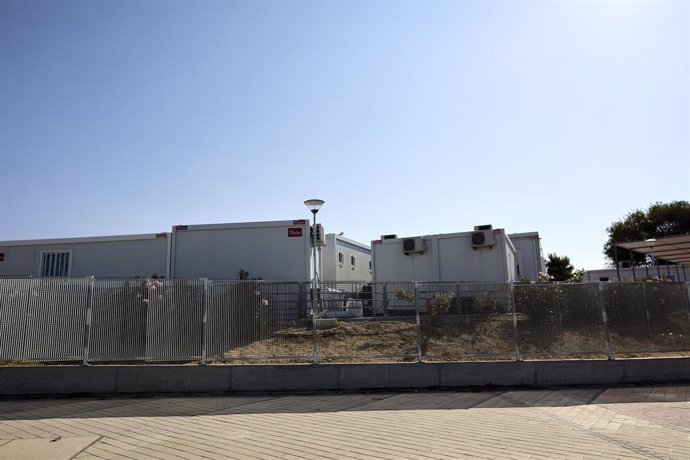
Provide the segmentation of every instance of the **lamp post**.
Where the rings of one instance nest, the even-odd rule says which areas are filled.
[[[316,248],[317,244],[316,239],[316,215],[321,207],[325,202],[319,199],[311,199],[303,202],[312,213],[313,217],[312,233],[311,237],[313,252],[313,268],[314,270],[313,277],[314,286],[317,280],[317,267]]]
[[[656,268],[658,278],[660,278],[660,274],[659,269],[654,252],[654,244],[658,241],[654,238],[649,238],[651,239],[646,239],[645,242],[648,243],[651,253],[652,262],[653,264]]]

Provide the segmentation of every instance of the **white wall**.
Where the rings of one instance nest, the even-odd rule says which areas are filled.
[[[294,280],[308,280],[311,275],[311,252],[308,220],[296,220],[292,221],[261,222],[234,224],[224,224],[177,226],[173,228],[173,248],[172,252],[173,276],[179,278],[196,278],[205,277],[218,280],[236,280],[240,269],[248,270],[252,276],[267,280],[283,281]],[[301,230],[301,236],[290,236],[296,230]]]
[[[0,263],[0,276],[41,276],[41,255],[43,251],[71,251],[69,276],[75,277],[92,276],[103,278],[147,277],[156,274],[162,276],[167,276],[168,233],[161,234],[127,235],[112,237],[102,237],[0,242],[0,254],[4,254]]]
[[[371,249],[363,244],[336,234],[326,234],[326,244],[322,249],[323,265],[323,272],[320,277],[324,281],[371,281],[371,273],[369,268],[371,259]],[[339,253],[343,253],[343,263],[339,263]],[[354,255],[356,262],[355,267],[352,266],[351,259]]]
[[[374,241],[372,245],[373,251],[374,281],[410,281],[467,282],[503,282],[515,280],[514,249],[502,229],[494,229],[493,234],[495,244],[491,247],[473,248],[471,241],[472,232],[423,236],[426,246],[425,252],[406,255],[402,248],[403,238]]]
[[[519,281],[522,277],[532,281],[537,281],[540,272],[546,272],[539,235],[537,231],[527,233],[517,233],[508,235],[515,249],[516,263],[516,270],[519,266],[519,273],[516,271],[516,277]]]

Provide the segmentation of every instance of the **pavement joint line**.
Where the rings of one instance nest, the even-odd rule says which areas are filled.
[[[546,411],[538,407],[530,406],[525,403],[515,400],[514,404],[522,404],[529,410],[542,413],[551,419],[570,426],[579,431],[583,431],[613,444],[641,455],[652,457],[658,460],[665,460],[665,457],[658,456],[653,452],[649,452],[649,449],[644,447],[631,445],[625,441],[621,441],[603,433],[598,432],[590,428],[585,428]],[[501,395],[504,399],[511,400],[504,395]],[[594,406],[601,407],[597,404],[592,405]]]
[[[670,429],[674,431],[682,431],[690,434],[690,427],[685,427],[668,423],[654,418],[647,415],[643,413],[639,414],[619,407],[614,408],[608,407],[610,403],[605,404],[597,404],[597,406],[612,412],[619,413],[623,413],[630,417],[633,417],[639,419],[643,419],[653,424],[662,426]]]

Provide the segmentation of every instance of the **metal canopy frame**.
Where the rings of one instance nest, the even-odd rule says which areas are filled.
[[[685,234],[631,242],[615,244],[617,248],[622,248],[632,252],[636,252],[650,257],[654,260],[654,264],[659,272],[659,260],[666,261],[667,271],[670,264],[683,267],[683,273],[685,276],[685,266],[690,264],[690,234]],[[618,251],[613,251],[616,255]]]
[[[617,246],[623,248],[664,260],[679,265],[686,265],[690,264],[690,235],[682,235],[659,238],[653,241],[647,240],[616,244]]]

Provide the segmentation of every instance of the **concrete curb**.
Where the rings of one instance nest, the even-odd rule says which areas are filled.
[[[455,388],[483,386],[520,386],[531,387],[672,382],[690,382],[690,357],[623,360],[487,362],[336,364],[302,365],[139,365],[0,367],[0,397],[124,394],[291,392]]]

